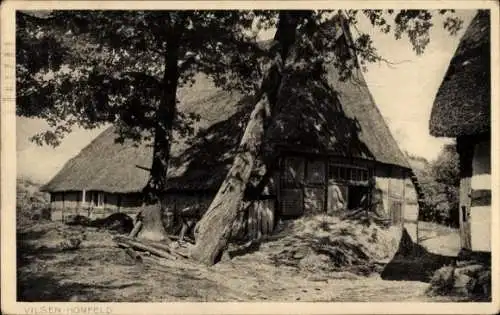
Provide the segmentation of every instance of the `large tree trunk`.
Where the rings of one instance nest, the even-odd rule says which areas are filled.
[[[167,241],[168,239],[166,230],[162,220],[165,208],[162,196],[166,189],[167,174],[169,162],[172,137],[172,129],[177,113],[176,95],[177,91],[179,75],[179,69],[178,65],[180,36],[181,32],[179,28],[175,27],[166,34],[165,67],[162,83],[163,89],[163,96],[159,107],[156,114],[156,123],[153,150],[153,159],[150,174],[150,178],[143,192],[145,198],[143,210],[141,213],[142,219],[142,227],[137,236],[139,238],[156,241]],[[172,222],[166,222],[167,227]]]
[[[275,105],[282,82],[283,68],[290,49],[295,40],[298,15],[290,12],[280,11],[278,28],[275,37],[275,41],[279,50],[272,62],[271,66],[263,81],[260,92],[240,143],[231,168],[209,208],[197,226],[195,232],[196,243],[191,252],[191,258],[200,262],[211,265],[219,261],[226,247],[230,236],[233,223],[237,217],[240,207],[255,161],[260,158],[261,148],[266,126],[271,122],[276,110]]]

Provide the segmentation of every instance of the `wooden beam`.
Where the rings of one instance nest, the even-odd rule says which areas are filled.
[[[82,207],[85,206],[86,202],[86,191],[84,188],[82,191]]]

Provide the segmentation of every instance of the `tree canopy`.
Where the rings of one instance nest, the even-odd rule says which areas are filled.
[[[244,88],[257,68],[255,64],[259,52],[251,28],[254,16],[253,12],[225,11],[53,11],[41,17],[22,12],[17,14],[17,59],[18,115],[45,119],[52,128],[34,137],[38,144],[57,145],[72,126],[94,128],[105,123],[112,123],[120,126],[121,140],[126,137],[140,141],[153,136],[155,124],[155,112],[164,96],[162,82],[165,74],[171,73],[176,69],[167,69],[164,59],[167,53],[175,52],[175,66],[179,68],[177,87],[189,85],[198,72],[205,72],[221,85],[230,80],[232,85]],[[189,124],[183,123],[197,117],[180,117],[176,121],[176,127],[181,131],[189,131]]]
[[[179,86],[188,85],[199,71],[209,74],[218,85],[228,88],[237,88],[251,94],[255,92],[263,75],[263,61],[270,53],[257,43],[257,33],[264,29],[275,28],[279,11],[154,11],[53,11],[17,12],[16,30],[17,110],[18,116],[43,118],[51,127],[32,138],[39,144],[57,145],[73,126],[94,128],[108,122],[120,126],[121,139],[128,137],[141,141],[141,135],[152,137],[154,111],[162,96],[160,83],[165,70],[164,53],[173,47],[168,44],[168,36],[179,32],[178,61],[180,67]],[[384,61],[384,56],[379,55],[369,32],[359,30],[357,26],[360,19],[367,18],[376,30],[386,33],[393,33],[398,40],[406,36],[417,55],[423,53],[430,40],[429,31],[433,25],[433,16],[442,15],[444,28],[454,35],[462,26],[462,21],[450,10],[332,10],[306,11],[303,19],[297,27],[319,28],[341,15],[346,17],[356,38],[352,49],[356,52],[360,66],[365,67],[367,63]],[[314,38],[308,38],[304,31],[302,40],[313,50],[304,51],[303,57],[311,61],[325,58],[325,53],[335,49],[329,32],[318,32]],[[351,68],[357,65],[338,58],[334,63],[348,78]],[[180,130],[189,131],[189,122],[197,117],[178,117],[175,124]]]
[[[433,162],[423,161],[419,161],[420,167],[413,167],[417,176],[425,197],[422,203],[423,207],[420,211],[420,220],[429,221],[458,227],[459,193],[460,178],[459,173],[459,159],[455,144],[450,144],[444,146],[437,158]],[[413,156],[410,160],[416,160]]]

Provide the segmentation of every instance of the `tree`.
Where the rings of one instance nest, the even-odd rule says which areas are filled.
[[[55,130],[41,135],[34,140],[56,143],[74,124],[90,128],[109,121],[120,127],[121,136],[140,141],[153,137],[155,152],[149,189],[154,196],[165,185],[172,126],[189,133],[189,124],[182,124],[175,107],[176,93],[179,84],[190,80],[198,70],[212,74],[215,82],[226,87],[248,87],[248,94],[252,94],[255,81],[262,79],[255,95],[255,106],[231,169],[211,205],[197,227],[196,246],[191,254],[193,258],[208,264],[215,263],[226,246],[230,230],[249,182],[254,164],[263,164],[265,171],[255,175],[256,188],[262,187],[270,171],[273,152],[262,143],[263,136],[279,109],[276,105],[289,77],[299,75],[321,78],[326,64],[333,63],[346,80],[354,68],[364,68],[367,62],[389,62],[377,54],[369,33],[361,33],[356,27],[359,17],[366,16],[377,30],[388,33],[394,28],[396,38],[407,35],[416,53],[421,55],[429,41],[429,30],[432,26],[431,19],[436,13],[445,16],[444,27],[454,34],[462,25],[449,9],[432,12],[425,10],[355,10],[319,11],[223,11],[163,12],[159,11],[61,12],[43,22],[37,21],[30,25],[36,29],[49,25],[47,32],[52,33],[59,43],[71,43],[63,62],[71,71],[33,73],[28,71],[20,76],[18,101],[21,106],[19,113],[46,119]],[[260,49],[246,32],[257,14],[265,26],[272,26],[277,19],[277,32],[269,50]],[[36,39],[40,32],[21,29],[20,39]],[[337,46],[337,32],[332,32],[332,25],[341,28],[345,40]],[[41,101],[42,106],[31,106],[34,100]],[[45,75],[53,78],[39,80],[40,73]],[[349,28],[355,31],[355,38],[351,38]],[[264,71],[260,70],[262,64],[268,65]]]
[[[18,115],[45,119],[53,129],[34,135],[33,140],[40,144],[58,145],[60,141],[75,125],[86,128],[93,128],[106,123],[112,123],[119,127],[118,141],[129,139],[139,142],[153,140],[153,160],[150,172],[150,179],[144,190],[147,204],[158,204],[144,208],[142,215],[145,219],[139,237],[157,240],[166,240],[166,231],[161,223],[162,209],[160,194],[165,190],[173,127],[184,134],[193,131],[189,123],[198,117],[192,116],[186,117],[177,112],[177,91],[179,87],[190,83],[197,72],[204,72],[212,76],[219,85],[225,85],[228,76],[238,71],[247,75],[232,76],[232,87],[245,88],[245,82],[250,82],[254,71],[249,71],[259,54],[254,40],[255,34],[249,32],[254,16],[253,12],[219,11],[53,11],[48,14],[36,15],[20,12],[17,16],[17,55]]]
[[[459,167],[459,157],[455,145],[446,145],[442,150],[437,159],[433,162],[431,171],[438,187],[436,199],[438,200],[442,200],[442,202],[436,205],[437,215],[436,221],[457,227],[459,224],[459,188],[460,184]]]
[[[364,68],[366,63],[385,60],[376,52],[369,34],[362,34],[356,28],[359,10],[339,10],[335,12],[329,11],[302,11],[296,12],[280,11],[274,43],[270,51],[272,61],[255,100],[255,105],[242,138],[232,166],[209,208],[197,226],[195,233],[196,244],[191,253],[192,258],[209,265],[216,263],[220,258],[228,243],[232,225],[237,216],[246,188],[250,181],[251,172],[256,163],[263,163],[269,175],[271,156],[266,156],[266,152],[274,150],[262,148],[264,135],[267,127],[272,123],[273,117],[279,110],[276,106],[288,78],[300,72],[308,74],[303,78],[314,79],[320,77],[328,63],[333,63],[339,71],[343,79],[349,79],[353,69],[359,67]],[[362,14],[368,17],[373,26],[386,33],[390,32],[391,27],[388,23],[388,17],[394,16],[395,29],[394,34],[398,39],[406,32],[416,54],[422,54],[429,41],[429,30],[431,26],[432,13],[425,10],[403,10],[396,14],[391,10],[361,10]],[[460,27],[460,20],[449,17],[443,26],[454,34]],[[261,183],[267,179],[266,172],[262,172],[257,176],[257,182]],[[351,37],[350,26],[359,32],[356,40]],[[340,32],[333,31],[332,24],[340,28]],[[338,41],[337,34],[344,37],[344,41]],[[447,14],[448,10],[441,10],[439,14]],[[258,187],[265,186],[259,183]]]
[[[410,161],[413,169],[418,179],[424,195],[425,195],[419,215],[419,220],[446,224],[457,228],[459,224],[459,185],[460,181],[459,172],[459,158],[454,144],[450,145],[445,145],[438,156],[434,161],[429,162],[423,158],[410,156]]]

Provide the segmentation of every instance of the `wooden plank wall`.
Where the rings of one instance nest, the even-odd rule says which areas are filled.
[[[259,200],[252,203],[253,205],[248,208],[247,231],[249,239],[257,240],[261,238],[266,235],[269,235],[273,232],[275,216],[275,201],[272,199],[267,199],[265,200]]]
[[[71,215],[77,215],[88,216],[92,219],[105,217],[115,212],[123,212],[134,217],[142,205],[142,201],[137,194],[123,194],[105,193],[104,200],[105,202],[103,207],[91,207],[90,200],[91,196],[89,192],[87,191],[85,196],[86,202],[82,202],[82,192],[57,192],[51,193],[51,201],[50,205],[52,213],[53,220],[64,220],[64,217]]]

